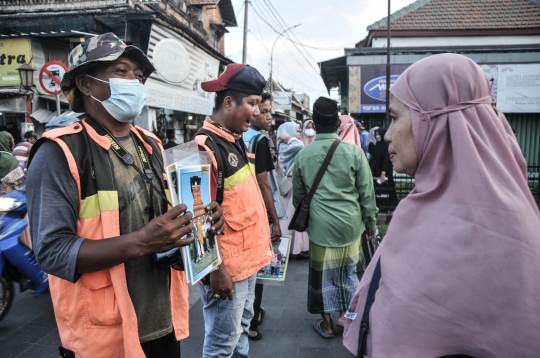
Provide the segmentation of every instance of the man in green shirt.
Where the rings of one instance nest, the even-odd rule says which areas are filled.
[[[366,229],[370,240],[375,234],[377,209],[375,202],[372,176],[368,162],[360,147],[349,143],[341,142],[337,148],[327,169],[311,201],[308,229],[310,240],[310,265],[308,289],[308,312],[322,314],[322,319],[315,321],[314,329],[324,338],[330,338],[334,336],[331,312],[340,312],[340,316],[336,324],[343,327],[345,320],[344,315],[359,283],[356,270],[361,250],[360,239],[362,234]],[[317,135],[315,141],[300,151],[295,160],[293,178],[293,203],[295,208],[307,194],[333,142],[340,137],[336,133],[340,124],[337,103],[330,99],[321,97],[313,105],[313,119]]]

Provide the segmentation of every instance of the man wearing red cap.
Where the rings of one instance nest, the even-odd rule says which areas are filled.
[[[222,206],[225,218],[224,233],[219,242],[219,246],[223,262],[200,287],[201,298],[204,304],[205,334],[203,357],[249,357],[248,328],[253,315],[255,276],[259,269],[269,264],[274,256],[270,246],[270,235],[264,202],[256,178],[254,163],[255,156],[247,151],[242,136],[259,113],[259,104],[266,81],[255,68],[240,64],[230,64],[218,79],[202,83],[200,87],[207,92],[216,92],[214,116],[207,118],[195,138],[201,148],[214,154],[212,182],[212,195]]]

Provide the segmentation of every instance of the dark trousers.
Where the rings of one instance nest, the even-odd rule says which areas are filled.
[[[256,283],[255,288],[255,298],[253,306],[254,310],[254,315],[250,323],[250,327],[249,330],[254,331],[258,331],[259,316],[261,311],[261,306],[263,291],[263,284]]]
[[[141,343],[142,348],[147,358],[181,358],[180,347],[180,342],[175,339],[174,331],[169,334],[163,337],[147,342]]]

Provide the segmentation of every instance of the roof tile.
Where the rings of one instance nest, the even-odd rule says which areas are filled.
[[[448,30],[473,29],[478,30],[501,29],[517,29],[540,28],[540,4],[529,0],[419,0],[391,15],[392,30]],[[386,29],[386,18],[368,26],[368,30],[375,30]]]

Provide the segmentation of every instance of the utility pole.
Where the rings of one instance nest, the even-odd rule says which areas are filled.
[[[274,111],[274,101],[273,96],[274,98],[273,89],[273,54],[274,48],[277,42],[282,35],[286,32],[301,25],[302,24],[298,24],[284,30],[279,34],[274,43],[272,47],[271,53],[270,66],[270,84],[271,104],[271,112],[273,115]]]
[[[386,76],[386,126],[389,126],[390,120],[389,109],[390,87],[390,41],[391,33],[390,26],[391,22],[390,15],[390,8],[391,0],[388,0],[388,5],[387,28],[387,53]]]
[[[243,48],[242,63],[246,65],[247,50],[247,46],[248,26],[248,12],[249,0],[245,0],[245,12],[244,25],[243,44]]]

